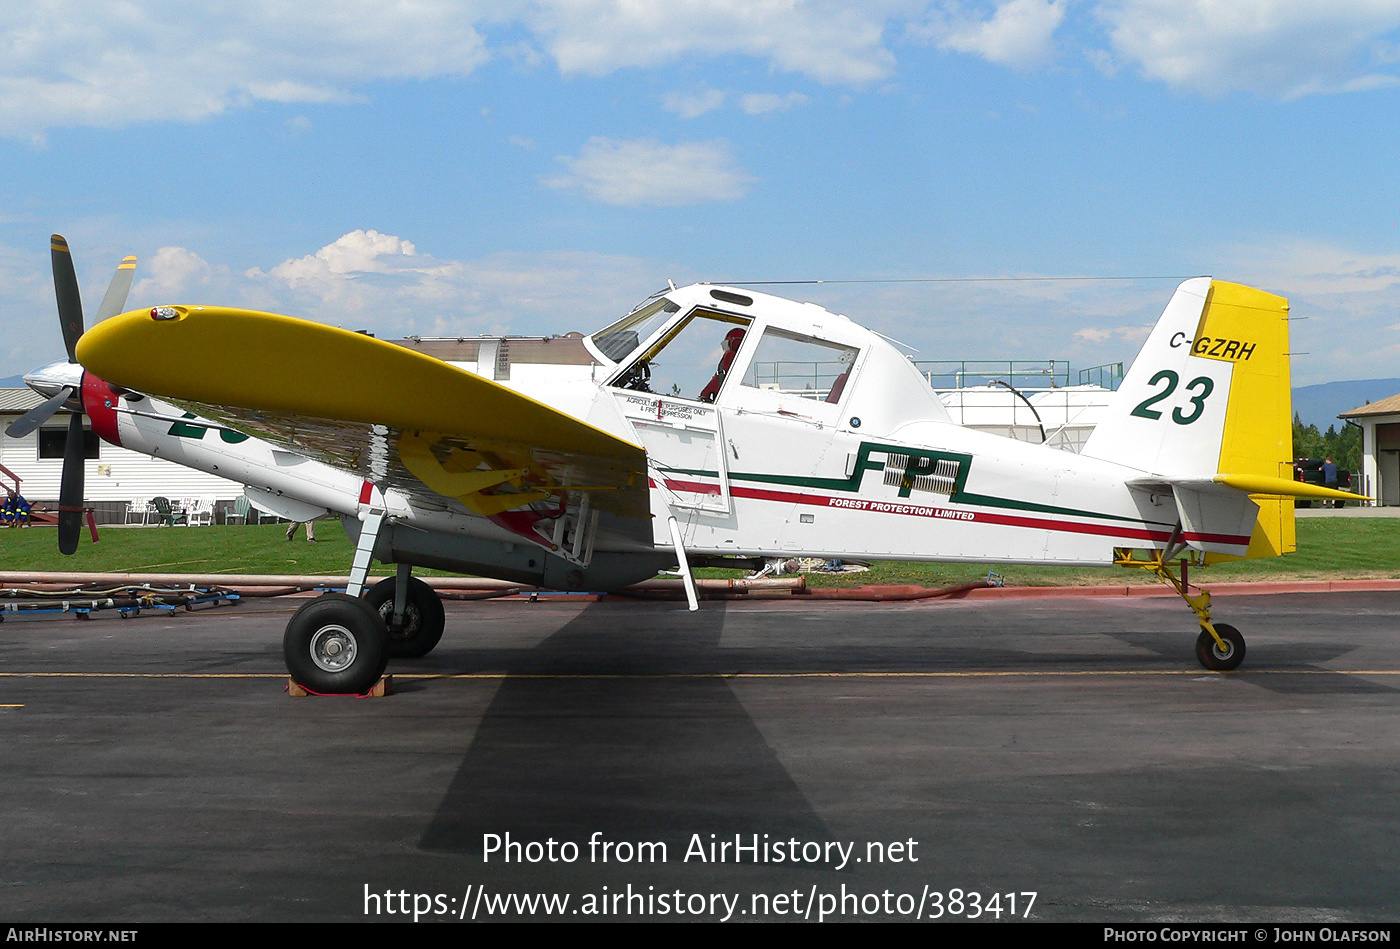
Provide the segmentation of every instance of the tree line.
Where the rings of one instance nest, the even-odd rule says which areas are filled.
[[[1355,425],[1345,424],[1339,432],[1335,425],[1330,425],[1325,433],[1320,432],[1315,424],[1304,425],[1299,415],[1295,413],[1293,424],[1293,458],[1298,459],[1304,458],[1321,459],[1331,457],[1340,470],[1361,471],[1362,439],[1362,430]]]

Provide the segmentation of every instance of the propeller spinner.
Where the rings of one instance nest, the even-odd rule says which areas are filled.
[[[25,376],[25,382],[47,400],[18,418],[5,432],[9,437],[23,437],[36,429],[66,405],[75,412],[70,419],[65,446],[60,490],[58,531],[60,552],[70,555],[76,551],[81,530],[84,494],[83,408],[81,395],[83,371],[75,356],[77,344],[84,331],[82,304],[74,267],[66,240],[58,234],[51,237],[51,257],[59,319],[68,359],[53,363]],[[134,275],[137,258],[129,255],[120,263],[98,310],[95,323],[122,312]]]

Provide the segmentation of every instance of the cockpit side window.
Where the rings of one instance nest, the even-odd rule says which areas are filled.
[[[616,379],[613,385],[632,390],[703,402],[715,402],[752,322],[747,318],[701,309],[697,309],[668,332]]]
[[[743,380],[743,385],[833,404],[839,402],[860,349],[769,327],[765,330]]]

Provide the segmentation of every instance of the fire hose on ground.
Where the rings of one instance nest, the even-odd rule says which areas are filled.
[[[147,609],[192,610],[231,604],[246,598],[261,598],[344,590],[348,577],[320,576],[48,573],[0,571],[0,621],[6,614],[71,612],[84,619],[94,611],[113,609],[126,618]],[[1000,579],[991,574],[985,579],[939,588],[913,586],[811,587],[805,576],[731,579],[700,578],[695,581],[699,598],[710,600],[794,598],[830,601],[890,602],[962,597],[972,590],[1000,585]],[[524,595],[533,601],[560,593],[517,583],[483,578],[423,577],[443,600],[478,600]],[[678,578],[655,578],[604,595],[580,590],[576,594],[650,600],[684,600],[683,582]]]

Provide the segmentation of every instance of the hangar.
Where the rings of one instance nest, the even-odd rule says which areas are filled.
[[[1379,506],[1400,506],[1400,393],[1387,398],[1361,406],[1339,415],[1340,419],[1359,425],[1363,430],[1362,461],[1363,482],[1358,491],[1374,498]]]

